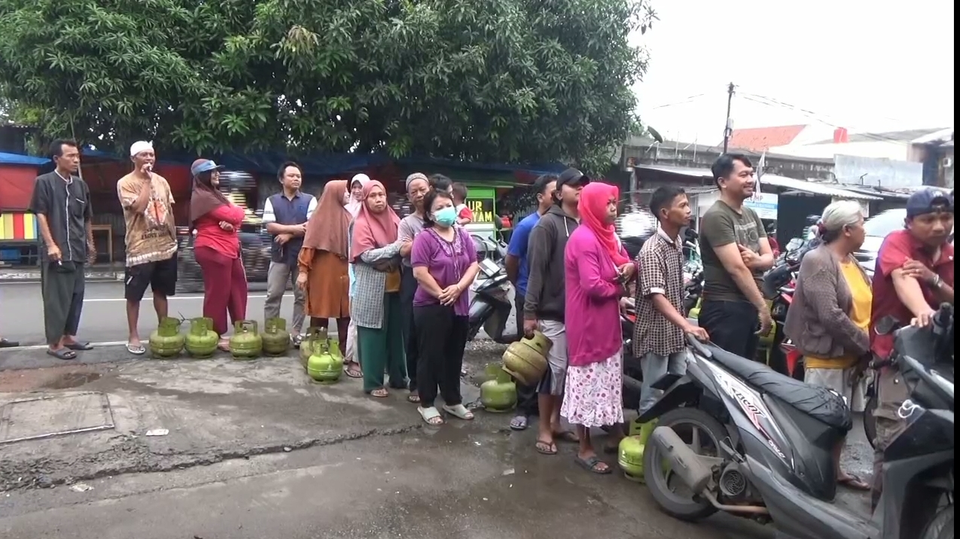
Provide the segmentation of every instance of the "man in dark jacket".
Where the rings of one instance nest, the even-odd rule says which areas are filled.
[[[577,441],[573,433],[562,429],[560,414],[567,363],[567,350],[564,323],[565,301],[564,250],[569,237],[579,224],[578,202],[581,190],[591,180],[578,170],[571,168],[563,172],[556,181],[555,203],[541,218],[530,234],[527,254],[529,270],[528,280],[524,304],[524,332],[528,337],[538,330],[553,343],[548,356],[548,368],[540,384],[538,402],[540,420],[536,448],[542,454],[552,455],[557,453],[556,437],[568,441]]]

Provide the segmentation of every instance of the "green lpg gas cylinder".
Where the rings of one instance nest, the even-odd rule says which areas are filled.
[[[170,317],[165,317],[160,322],[157,330],[153,331],[150,336],[148,342],[151,353],[154,358],[171,358],[177,356],[183,349],[185,341],[184,336],[178,332],[182,321],[178,319]]]
[[[307,374],[314,380],[323,384],[332,384],[338,382],[343,370],[343,360],[333,354],[330,349],[329,341],[325,340],[316,340],[313,346],[313,352],[308,361],[307,368]]]
[[[261,336],[262,341],[263,351],[266,355],[277,356],[284,355],[287,351],[290,345],[290,337],[286,329],[286,321],[281,318],[270,318],[265,321],[264,331]]]
[[[299,357],[302,365],[306,370],[309,359],[312,354],[313,347],[319,342],[325,342],[327,339],[327,332],[326,328],[321,328],[311,327],[306,332],[300,346],[299,353]]]
[[[627,436],[622,439],[618,448],[618,464],[627,479],[638,482],[643,482],[643,457],[645,445],[642,442],[640,436]]]
[[[518,397],[516,385],[509,373],[505,372],[499,365],[488,365],[485,370],[487,380],[481,384],[480,389],[481,395],[480,400],[486,411],[498,413],[511,410],[516,406]]]
[[[258,332],[258,326],[257,322],[248,320],[234,321],[234,332],[229,341],[229,349],[234,359],[256,359],[262,352],[262,339]]]
[[[189,355],[194,358],[208,358],[212,356],[217,349],[219,338],[218,334],[212,329],[213,325],[212,319],[207,317],[192,318],[190,322],[190,327],[185,339],[185,348]]]

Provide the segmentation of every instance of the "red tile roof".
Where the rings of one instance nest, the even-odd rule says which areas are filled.
[[[729,143],[729,148],[761,152],[774,147],[789,145],[804,129],[806,125],[791,125],[789,126],[781,126],[741,129],[735,129],[732,133]]]

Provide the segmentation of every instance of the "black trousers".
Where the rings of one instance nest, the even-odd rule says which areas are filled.
[[[418,335],[419,357],[417,369],[418,390],[422,408],[432,407],[437,396],[437,386],[446,405],[452,406],[462,403],[460,388],[460,377],[468,331],[468,316],[455,316],[453,306],[432,305],[415,307],[413,311]]]
[[[41,289],[44,314],[45,337],[48,345],[54,345],[65,335],[76,335],[78,331],[85,289],[85,283],[84,264],[72,262],[55,263],[44,261],[41,265]]]
[[[748,359],[755,360],[759,339],[757,332],[759,328],[759,313],[751,303],[740,301],[728,301],[704,300],[702,304],[698,322],[708,333],[712,342],[721,348],[729,352]]]
[[[517,410],[517,415],[524,415],[529,416],[538,414],[538,398],[537,385],[527,386],[521,384],[517,382],[518,399]],[[524,303],[524,296],[515,290],[515,314],[517,329],[517,335],[523,337],[523,327],[524,317],[523,313]]]
[[[400,308],[402,320],[402,334],[406,359],[406,364],[409,381],[408,388],[411,392],[417,391],[419,348],[413,310],[413,298],[418,285],[411,268],[403,266],[401,272],[400,299]]]

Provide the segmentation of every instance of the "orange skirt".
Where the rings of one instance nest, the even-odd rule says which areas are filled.
[[[347,261],[328,251],[321,251],[310,248],[302,248],[299,254],[298,259],[300,270],[308,269],[308,278],[305,293],[304,312],[306,316],[318,318],[345,318],[350,316],[349,303],[349,278]]]

